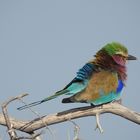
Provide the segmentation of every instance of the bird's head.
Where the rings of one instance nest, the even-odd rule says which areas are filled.
[[[124,79],[125,81],[127,77],[126,70],[126,64],[127,60],[136,60],[137,58],[133,56],[128,54],[128,52],[127,48],[123,45],[119,43],[115,42],[111,42],[113,43],[109,43],[105,45],[102,49],[97,52],[95,56],[96,58],[89,62],[96,64],[100,69],[105,69],[117,72],[119,76],[120,79],[124,81]]]
[[[128,54],[128,52],[127,48],[123,45],[119,43],[115,42],[111,42],[113,43],[109,43],[104,46],[101,50],[97,52],[96,56],[98,56],[99,54],[99,58],[101,53],[102,54],[110,56],[115,63],[122,66],[125,66],[127,60],[136,60],[136,57],[133,56]]]

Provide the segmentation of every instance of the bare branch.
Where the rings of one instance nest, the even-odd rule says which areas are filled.
[[[31,140],[35,139],[33,140],[37,139],[35,140],[40,140],[40,137],[39,137],[41,134],[42,133],[34,134],[34,132],[33,130],[31,134],[30,132],[31,137],[18,137],[15,130],[14,131],[13,125],[11,119],[10,119],[8,114],[7,107],[12,101],[23,98],[23,97],[29,95],[26,93],[24,94],[22,94],[18,96],[10,98],[9,100],[4,102],[2,105],[2,110],[4,117],[6,125],[8,130],[8,134],[9,134],[11,140],[15,140],[26,139],[24,138],[29,139],[33,139]]]
[[[96,117],[96,126],[95,130],[98,128],[101,134],[102,133],[103,133],[104,130],[102,129],[99,119],[99,114],[97,112]]]
[[[98,112],[98,114],[111,113],[122,117],[128,120],[140,125],[140,113],[135,112],[117,103],[108,103],[110,104],[106,104],[100,107],[96,107],[94,108],[90,106],[78,108],[76,108],[65,111],[50,115],[44,116],[43,116],[40,121],[40,118],[37,118],[31,121],[23,121],[17,120],[13,118],[10,118],[10,122],[13,124],[13,128],[24,132],[29,133],[44,127],[46,127],[46,123],[48,125],[47,126],[59,123],[70,120],[82,117],[91,116],[95,116]],[[4,118],[2,114],[0,114],[0,124],[6,126],[6,123]],[[42,120],[45,122],[45,124],[41,122],[43,121]]]
[[[6,123],[8,131],[9,137],[10,135],[11,140],[19,140],[17,137],[17,135],[14,129],[13,130],[13,126],[11,122],[10,121],[8,114],[7,107],[9,103],[19,98],[21,98],[27,95],[28,94],[22,94],[22,95],[15,97],[11,98],[7,101],[2,104],[2,110]]]

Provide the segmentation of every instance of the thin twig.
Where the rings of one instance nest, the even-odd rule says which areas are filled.
[[[74,126],[74,136],[73,140],[78,140],[79,138],[79,133],[80,129],[79,125],[74,122],[75,121],[69,120]]]
[[[95,130],[98,129],[99,129],[100,133],[103,133],[103,130],[100,123],[99,117],[99,113],[97,113],[96,116],[96,126]]]

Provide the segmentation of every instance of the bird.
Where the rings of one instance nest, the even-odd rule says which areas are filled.
[[[126,64],[128,60],[134,60],[138,59],[135,56],[128,54],[128,50],[123,44],[116,42],[112,42],[105,44],[94,56],[94,57],[81,68],[80,68],[76,74],[75,78],[67,85],[61,90],[48,97],[36,102],[31,103],[17,108],[18,110],[22,110],[45,102],[53,99],[61,95],[69,95],[69,97],[62,99],[62,103],[88,103],[94,106],[100,106],[100,105],[115,101],[120,99],[124,87],[127,79],[127,71]]]

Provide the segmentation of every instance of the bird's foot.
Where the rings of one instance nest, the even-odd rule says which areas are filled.
[[[122,104],[122,99],[118,99],[120,100],[114,100],[110,103],[115,103]]]

